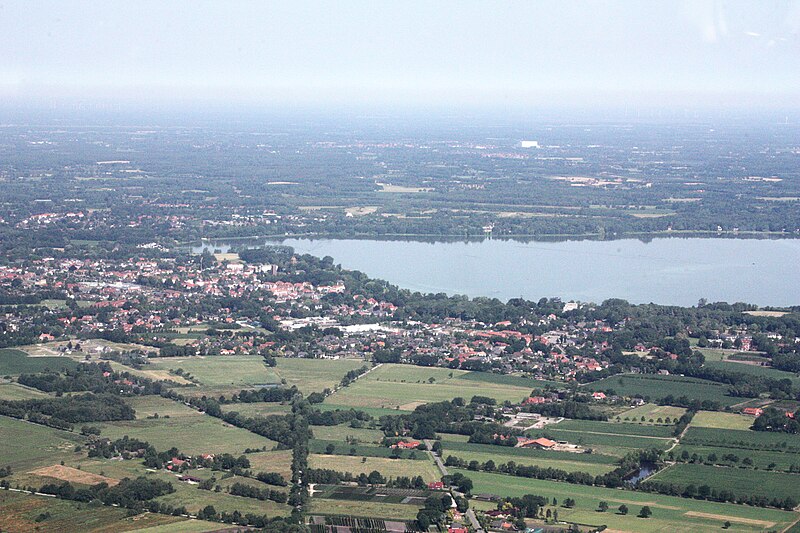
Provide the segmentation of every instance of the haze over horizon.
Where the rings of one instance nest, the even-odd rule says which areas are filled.
[[[797,110],[800,98],[800,3],[787,1],[757,2],[675,0],[666,2],[453,2],[250,2],[228,3],[200,2],[6,2],[0,8],[0,45],[6,53],[0,57],[0,96],[6,108],[25,108],[69,103],[177,107],[238,105],[342,107],[409,107],[520,108],[558,106],[726,106]]]

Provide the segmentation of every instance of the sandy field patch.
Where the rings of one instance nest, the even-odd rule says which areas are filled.
[[[687,516],[701,518],[706,518],[715,520],[735,522],[743,524],[752,525],[767,528],[774,527],[775,522],[737,517],[717,514],[700,512],[691,511],[684,513]]]
[[[35,475],[49,477],[65,481],[89,485],[93,485],[104,482],[111,486],[117,485],[119,480],[79,470],[75,468],[57,464],[48,467],[44,467],[28,472]]]

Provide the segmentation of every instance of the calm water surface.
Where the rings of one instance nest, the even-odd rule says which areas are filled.
[[[345,239],[289,239],[282,242],[301,253],[332,257],[345,268],[359,270],[367,274],[415,291],[496,297],[502,300],[518,297],[537,300],[542,297],[560,297],[563,301],[572,300],[599,302],[608,298],[622,298],[635,303],[651,302],[686,306],[696,304],[701,297],[711,301],[746,302],[761,305],[783,306],[800,304],[800,240],[764,240],[708,238],[664,238],[645,242],[633,239],[606,241],[521,242],[502,240],[486,240],[474,242],[428,242]],[[213,249],[228,248],[220,243],[213,243]]]

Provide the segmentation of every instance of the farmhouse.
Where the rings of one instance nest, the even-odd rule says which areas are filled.
[[[554,449],[557,443],[554,441],[543,437],[536,439],[530,439],[522,438],[518,439],[517,447],[523,447],[528,448],[533,447],[541,449]]]
[[[400,441],[395,444],[391,445],[390,448],[397,449],[417,449],[422,443],[418,441]]]
[[[746,415],[750,415],[756,417],[760,417],[763,413],[763,409],[759,408],[749,407],[743,409],[742,413]]]

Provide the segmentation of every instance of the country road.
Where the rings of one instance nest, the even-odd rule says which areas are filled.
[[[430,439],[425,439],[424,442],[427,448],[429,454],[434,460],[442,475],[448,477],[449,473],[440,456],[433,451],[433,443]],[[474,513],[473,509],[470,508],[466,511],[465,515],[470,522],[472,527],[476,533],[485,533],[485,530],[481,526]],[[452,491],[454,496],[462,496],[462,494],[456,491]]]

